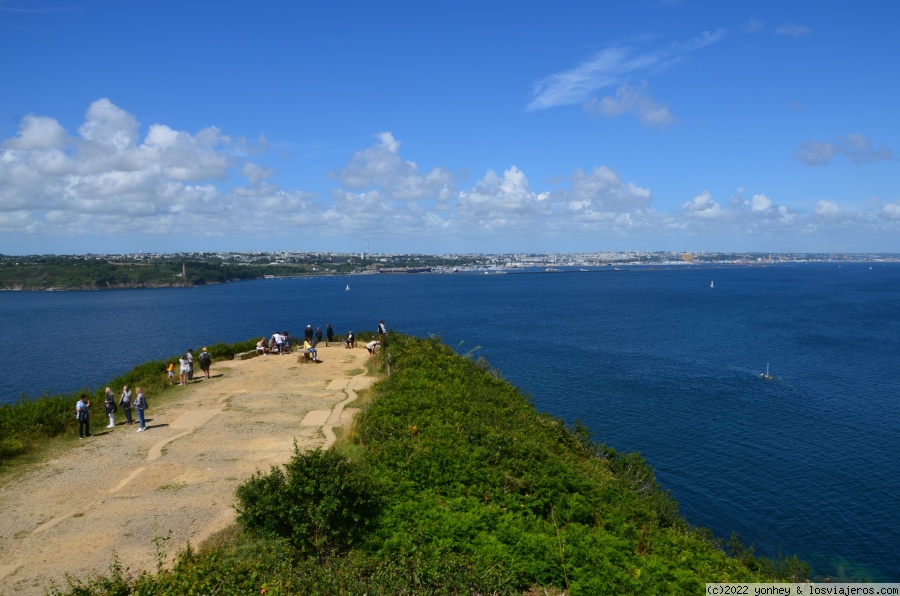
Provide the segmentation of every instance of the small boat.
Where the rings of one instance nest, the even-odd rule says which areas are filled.
[[[345,289],[345,291],[350,291],[350,287],[348,283]]]
[[[714,281],[711,281],[710,286],[710,288],[714,288]]]
[[[769,364],[767,361],[766,372],[764,373],[759,376],[765,380],[772,380],[773,378],[769,373]]]

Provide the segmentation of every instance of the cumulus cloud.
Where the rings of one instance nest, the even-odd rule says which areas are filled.
[[[224,178],[233,161],[226,148],[230,140],[213,127],[192,134],[162,125],[151,125],[142,142],[139,122],[134,116],[104,98],[91,103],[76,137],[69,137],[54,118],[30,115],[23,119],[17,136],[4,142],[0,158],[0,212],[20,212],[24,209],[31,213],[31,230],[78,235],[79,231],[127,233],[138,221],[153,217],[158,219],[182,212],[185,204],[210,201],[217,192],[211,184],[189,184]]]
[[[729,216],[720,204],[716,202],[708,191],[704,191],[692,199],[682,204],[682,208],[693,217],[709,220],[720,220]]]
[[[832,218],[841,216],[841,210],[837,203],[822,199],[815,204],[814,209],[815,214],[821,217]]]
[[[543,216],[550,215],[551,205],[546,201],[547,195],[533,192],[525,174],[514,165],[499,175],[490,169],[469,191],[460,192],[456,202],[456,214],[460,225],[473,229],[488,231],[500,229],[519,229],[524,232]]]
[[[664,128],[673,122],[674,118],[667,104],[660,104],[651,99],[646,90],[646,83],[642,83],[639,87],[635,88],[628,84],[624,84],[618,87],[614,97],[606,96],[600,99],[592,98],[582,106],[589,113],[607,117],[616,117],[624,114],[633,113],[638,120],[646,126]]]
[[[273,169],[251,162],[246,162],[241,168],[241,174],[245,176],[252,184],[256,184],[267,178],[272,176],[275,172]]]
[[[720,40],[726,34],[722,28],[702,35],[685,42],[676,42],[667,47],[641,53],[632,47],[611,47],[600,51],[590,59],[571,69],[552,74],[535,83],[531,99],[525,111],[536,111],[561,106],[586,103],[597,90],[626,83],[634,77],[653,74],[672,67],[682,62],[691,54]]]
[[[862,209],[846,208],[824,197],[808,212],[795,209],[770,193],[741,188],[721,202],[708,190],[681,201],[681,208],[668,212],[655,209],[652,189],[624,179],[610,166],[600,165],[535,181],[515,163],[489,169],[479,179],[469,183],[441,165],[424,169],[401,153],[407,148],[389,130],[377,133],[369,146],[356,151],[325,178],[334,186],[321,193],[277,185],[277,172],[253,143],[227,135],[213,125],[196,132],[178,130],[160,122],[143,127],[136,117],[104,98],[91,104],[75,134],[68,133],[54,118],[26,115],[14,136],[0,141],[0,236],[13,251],[26,239],[71,239],[69,246],[95,251],[97,238],[159,238],[158,245],[180,251],[186,239],[219,238],[222,249],[242,249],[248,239],[268,245],[279,238],[302,238],[305,247],[316,249],[319,242],[342,243],[363,236],[408,243],[412,250],[428,250],[438,242],[461,249],[479,243],[487,248],[527,246],[532,238],[544,238],[546,247],[577,241],[602,250],[610,238],[641,239],[653,244],[691,237],[720,239],[727,248],[735,238],[790,238],[818,234],[827,239],[846,233],[895,239],[900,233],[900,202],[871,198]],[[846,135],[833,148],[810,146],[811,162],[842,156],[859,164],[894,157],[890,150],[875,146],[863,135]],[[636,111],[641,89],[625,88],[606,109]]]
[[[881,161],[898,159],[891,148],[884,146],[875,147],[867,136],[859,133],[851,133],[845,136],[840,137],[832,143],[815,140],[805,141],[793,155],[799,160],[810,166],[815,166],[828,164],[837,156],[841,155],[853,163],[859,165],[870,164]]]
[[[881,213],[886,219],[894,221],[900,221],[900,202],[895,202],[886,204],[881,208]]]
[[[761,212],[769,210],[773,204],[772,200],[763,194],[755,194],[750,201],[751,211]]]
[[[79,129],[79,133],[84,140],[112,147],[121,150],[127,148],[137,143],[139,124],[135,117],[116,106],[108,98],[102,98],[92,103],[87,112],[84,123]]]
[[[617,173],[608,167],[600,166],[587,173],[576,169],[571,178],[571,189],[566,195],[566,200],[573,211],[585,213],[597,213],[614,214],[629,213],[644,210],[650,206],[652,199],[650,189],[640,187],[630,182],[623,182]]]
[[[400,144],[389,131],[377,134],[378,143],[369,148],[355,153],[347,166],[329,175],[351,189],[376,188],[386,196],[395,199],[412,201],[430,198],[453,190],[453,176],[444,168],[435,168],[427,172],[420,172],[418,166],[415,162],[403,160],[399,155]]]
[[[19,127],[18,136],[4,142],[3,146],[11,149],[30,150],[43,150],[62,149],[68,144],[69,139],[63,127],[54,119],[40,116],[29,115],[24,117]]]

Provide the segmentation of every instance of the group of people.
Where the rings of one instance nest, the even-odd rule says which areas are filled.
[[[144,413],[148,407],[145,395],[141,387],[135,387],[135,394],[125,384],[118,402],[110,387],[105,388],[105,411],[110,419],[107,428],[112,428],[116,427],[115,418],[118,407],[122,407],[126,418],[125,425],[133,425],[132,410],[133,408],[137,413],[139,427],[136,432],[142,432],[146,430],[146,425]],[[87,394],[81,394],[76,405],[76,418],[79,424],[78,429],[80,439],[91,436],[90,429],[90,409],[91,403]]]
[[[189,349],[178,359],[179,373],[179,385],[184,385],[193,380],[194,370],[194,356],[193,349]],[[203,347],[198,357],[201,370],[208,380],[210,377],[210,368],[212,360],[207,348]],[[168,384],[174,384],[174,378],[175,362],[169,362],[167,369]]]
[[[256,350],[259,355],[278,354],[285,354],[293,351],[288,331],[276,332],[269,338],[263,337],[256,343]],[[329,344],[334,342],[334,333],[332,325],[328,323],[323,335],[322,327],[313,328],[309,323],[304,330],[303,350],[311,354],[313,362],[321,362],[318,358],[316,345],[326,337]],[[350,329],[344,341],[345,348],[350,349],[356,346],[355,334]],[[378,340],[372,340],[365,345],[370,355],[374,355],[375,350],[382,342]],[[387,332],[385,323],[382,319],[378,325],[378,332],[382,341]]]
[[[135,394],[125,385],[117,402],[111,387],[105,388],[105,410],[110,419],[107,428],[115,427],[115,416],[120,406],[123,410],[126,420],[125,425],[133,425],[132,408],[137,412],[139,428],[137,432],[146,431],[144,412],[148,407],[146,398],[141,387],[135,387]],[[267,341],[265,337],[261,338],[257,344],[257,351],[264,355],[270,353],[284,354],[291,351],[291,341],[288,331],[276,333]],[[76,415],[79,425],[79,439],[90,437],[90,403],[87,394],[81,394],[76,405]],[[304,333],[303,349],[310,353],[314,362],[319,362],[316,346],[324,338],[321,326],[314,329],[308,324]],[[193,349],[188,349],[178,360],[180,385],[184,385],[193,380],[194,366],[194,358]],[[211,356],[205,346],[198,356],[200,367],[208,380],[210,376]],[[370,356],[374,355],[376,349],[382,342],[378,340],[372,340],[365,344]],[[168,384],[174,384],[174,376],[175,362],[169,362],[167,369]],[[347,333],[345,348],[355,348],[355,339],[352,330]],[[329,322],[324,333],[329,343],[333,342],[334,336],[333,328]],[[387,332],[385,323],[382,319],[378,326],[379,337],[382,341]]]

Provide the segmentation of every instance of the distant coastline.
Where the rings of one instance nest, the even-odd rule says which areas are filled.
[[[590,272],[620,270],[630,267],[659,268],[705,267],[709,268],[742,267],[812,263],[900,263],[900,254],[803,254],[638,252],[634,253],[607,252],[583,254],[538,254],[402,255],[276,252],[272,253],[196,253],[165,255],[160,254],[0,256],[0,291],[73,291],[193,287],[251,280],[370,274],[527,273]]]

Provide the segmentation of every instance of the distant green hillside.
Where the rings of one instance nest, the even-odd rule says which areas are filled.
[[[237,489],[240,528],[223,535],[201,552],[183,552],[173,571],[129,577],[119,566],[110,577],[96,578],[66,593],[167,594],[546,594],[701,594],[706,582],[735,581],[747,582],[796,581],[807,578],[810,568],[795,559],[765,560],[733,542],[734,558],[704,530],[691,527],[679,516],[677,504],[657,484],[650,469],[637,454],[620,454],[591,442],[584,427],[569,428],[550,416],[537,413],[523,395],[483,362],[463,358],[435,339],[417,339],[391,333],[376,363],[391,373],[370,392],[352,430],[329,452],[296,453],[284,467],[258,473]]]
[[[262,278],[267,276],[290,277],[361,272],[397,271],[445,266],[467,266],[479,260],[473,256],[441,257],[422,255],[400,255],[384,256],[307,253],[299,254],[190,253],[174,255],[42,255],[18,256],[0,255],[0,289],[12,290],[83,289],[110,289],[144,287],[193,286]]]
[[[241,266],[216,259],[206,260],[159,259],[147,260],[111,260],[107,258],[43,256],[22,258],[5,258],[0,261],[0,288],[29,290],[56,289],[101,289],[147,287],[192,286],[261,278],[266,275],[300,275],[307,274],[312,270],[309,266],[277,267],[266,264],[255,264]]]

